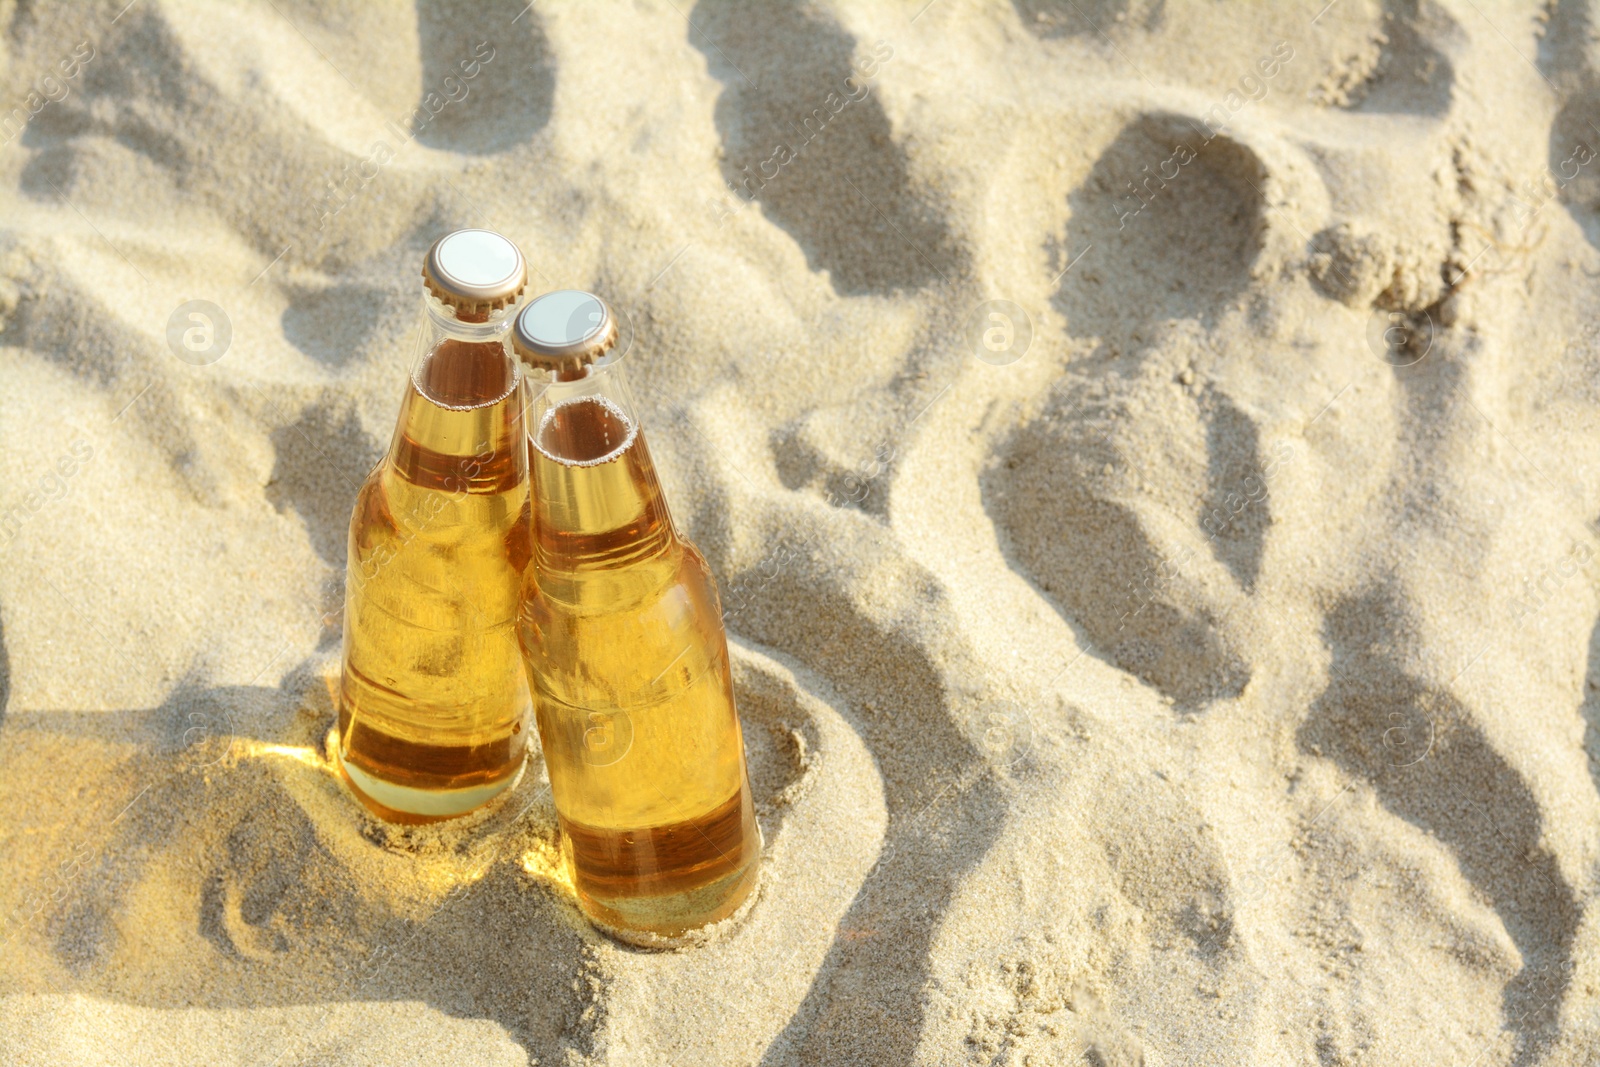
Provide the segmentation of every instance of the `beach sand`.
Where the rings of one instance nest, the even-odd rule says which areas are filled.
[[[7,1064],[1363,1064],[1582,1065],[1600,1062],[1600,328],[1600,12],[1582,4],[1452,0],[1241,3],[1094,0],[416,4],[387,0],[121,0],[75,5],[0,5],[0,805],[0,1062]],[[421,256],[436,237],[462,225],[497,228],[527,252],[534,290],[593,287],[628,319],[630,376],[678,523],[706,554],[722,590],[766,858],[760,897],[746,921],[685,952],[639,952],[594,934],[574,908],[541,765],[487,812],[437,828],[400,830],[366,818],[330,772],[347,522],[356,489],[390,437],[418,323]]]

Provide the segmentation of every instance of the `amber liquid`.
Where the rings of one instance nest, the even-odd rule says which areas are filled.
[[[340,708],[339,754],[347,779],[360,797],[381,816],[399,821],[423,821],[457,815],[480,805],[513,781],[524,761],[529,697],[515,630],[520,583],[529,553],[529,490],[517,371],[499,344],[444,339],[420,363],[409,386],[389,453],[368,478],[358,496],[349,535],[343,679]]]
[[[716,590],[703,558],[672,526],[645,443],[619,407],[590,396],[550,408],[533,438],[532,479],[536,502],[533,558],[525,580],[520,632],[532,682],[541,741],[580,904],[593,920],[623,937],[641,933],[671,938],[734,913],[756,883],[761,845],[753,811]]]

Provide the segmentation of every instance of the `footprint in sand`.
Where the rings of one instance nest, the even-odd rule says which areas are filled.
[[[1455,855],[1465,876],[1495,910],[1521,957],[1519,973],[1504,987],[1504,1024],[1521,1038],[1522,1054],[1531,1056],[1552,1031],[1571,970],[1566,966],[1582,915],[1553,853],[1541,843],[1544,816],[1527,782],[1494,748],[1476,721],[1477,713],[1448,689],[1412,675],[1399,660],[1409,642],[1375,621],[1397,615],[1382,591],[1342,601],[1328,616],[1324,633],[1331,649],[1330,682],[1297,732],[1298,745],[1309,755],[1333,760],[1346,772],[1371,784],[1385,808],[1437,839]]]
[[[758,200],[765,215],[792,235],[805,252],[811,270],[827,272],[840,295],[880,294],[947,282],[959,271],[962,257],[931,197],[914,185],[907,157],[872,90],[872,80],[858,71],[862,55],[892,66],[893,45],[856,41],[827,14],[793,0],[755,8],[737,0],[700,0],[691,13],[690,43],[704,52],[713,75],[725,85],[715,113],[726,154],[722,174],[740,201]],[[783,38],[790,46],[774,52],[766,43]]]

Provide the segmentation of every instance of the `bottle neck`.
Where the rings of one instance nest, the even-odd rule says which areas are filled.
[[[602,365],[589,367],[581,377],[531,376],[527,387],[531,395],[526,421],[535,495],[535,560],[543,570],[574,572],[609,570],[659,556],[677,546],[677,537],[621,367]]]
[[[457,312],[426,296],[418,346],[412,365],[412,378],[419,391],[433,402],[445,407],[472,408],[500,401],[516,391],[521,377],[521,364],[512,353],[508,339],[512,319],[505,310],[488,313]]]
[[[427,299],[405,400],[390,450],[391,463],[411,482],[446,492],[504,492],[522,483],[527,474],[520,396],[521,364],[510,352],[508,341],[510,315],[500,312],[477,317],[482,321],[466,321],[435,300]]]

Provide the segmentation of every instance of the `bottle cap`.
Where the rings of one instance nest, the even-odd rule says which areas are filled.
[[[529,302],[517,316],[511,334],[513,350],[528,364],[549,369],[572,369],[594,361],[617,342],[619,332],[616,317],[608,305],[596,295],[580,290],[561,290],[540,296]]]
[[[507,307],[521,295],[527,279],[527,268],[523,255],[513,242],[496,232],[482,229],[463,229],[449,233],[435,242],[426,257],[422,273],[427,290],[457,312],[483,313]]]

